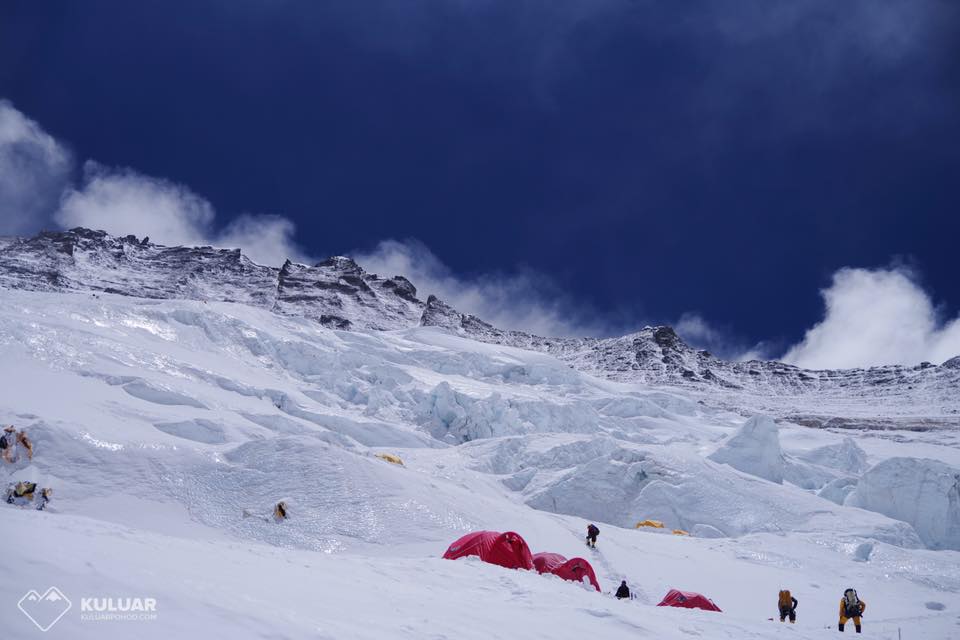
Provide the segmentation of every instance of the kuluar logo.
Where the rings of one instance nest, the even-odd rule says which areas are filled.
[[[71,601],[56,587],[50,587],[42,596],[35,590],[28,591],[18,602],[18,607],[40,630],[45,632],[54,626],[72,607]]]

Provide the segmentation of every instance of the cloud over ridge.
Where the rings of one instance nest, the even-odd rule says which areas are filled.
[[[930,296],[917,282],[911,271],[900,266],[887,269],[844,268],[834,274],[831,284],[822,291],[825,307],[825,318],[807,331],[801,342],[790,348],[782,360],[809,369],[850,368],[889,364],[915,365],[925,360],[938,364],[960,353],[960,317],[942,321]]]
[[[78,168],[70,151],[7,101],[0,99],[0,234],[31,234],[53,223],[65,228],[83,226],[120,235],[134,233],[168,245],[209,245],[240,249],[255,262],[277,266],[287,258],[302,262],[312,261],[296,240],[295,224],[280,215],[243,213],[218,226],[214,205],[186,186],[166,179],[144,175],[130,168],[107,167],[89,159]],[[850,267],[837,270],[830,285],[822,291],[825,307],[823,319],[807,331],[801,341],[786,351],[783,361],[813,369],[861,367],[888,364],[914,365],[924,360],[939,363],[960,354],[960,317],[945,319],[913,273],[902,266],[874,270]],[[367,270],[387,276],[405,275],[417,286],[422,299],[433,293],[462,312],[471,313],[502,328],[522,330],[547,336],[597,336],[623,334],[643,326],[637,317],[615,319],[611,312],[602,313],[570,297],[548,275],[529,269],[466,276],[452,271],[423,243],[413,240],[383,240],[372,249],[352,253]],[[770,350],[762,341],[751,347],[697,313],[684,313],[674,322],[680,335],[698,347],[705,347],[728,359],[768,358]]]
[[[156,242],[170,245],[240,247],[249,258],[261,264],[278,265],[288,258],[301,262],[310,260],[295,242],[295,225],[283,216],[242,214],[218,231],[215,227],[216,214],[212,204],[186,187],[162,178],[146,176],[128,168],[107,168],[91,160],[84,163],[82,183],[64,192],[59,209],[54,216],[54,221],[64,228],[81,226],[122,235],[134,231]]]
[[[32,230],[35,220],[48,217],[57,206],[60,193],[68,185],[72,164],[71,154],[64,146],[47,133],[35,122],[16,109],[9,101],[0,99],[0,235],[22,233]]]
[[[532,270],[522,270],[512,273],[486,273],[471,277],[458,275],[445,264],[424,244],[417,240],[400,241],[391,239],[379,242],[373,249],[351,253],[357,261],[367,271],[387,276],[404,275],[417,287],[420,298],[433,294],[462,313],[472,314],[501,328],[521,330],[545,336],[571,336],[604,335],[628,329],[613,326],[598,314],[584,308],[562,292],[548,276]]]
[[[119,235],[135,234],[148,236],[155,242],[169,245],[241,247],[246,255],[257,263],[278,265],[288,258],[299,261],[311,260],[295,241],[295,224],[279,215],[243,213],[219,229],[216,223],[216,213],[211,203],[185,186],[166,179],[148,176],[129,168],[108,167],[88,159],[79,170],[66,147],[5,100],[0,100],[0,234],[33,233],[53,223],[63,228],[82,226]],[[72,180],[75,173],[80,173],[78,181]]]

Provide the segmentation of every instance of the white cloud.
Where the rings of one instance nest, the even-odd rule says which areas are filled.
[[[89,160],[84,167],[83,186],[65,193],[55,219],[63,228],[86,227],[120,235],[133,234],[149,237],[156,242],[174,245],[195,245],[206,244],[215,215],[211,204],[183,186],[162,179],[145,176],[128,169],[109,169]]]
[[[825,304],[825,318],[807,331],[802,341],[788,351],[782,360],[802,367],[816,369],[860,367],[888,364],[917,364],[923,360],[938,364],[960,353],[960,317],[942,323],[930,296],[918,285],[910,272],[902,268],[872,270],[844,268],[835,274],[831,286],[822,291]]]
[[[351,254],[365,270],[385,276],[404,275],[418,288],[418,297],[425,300],[429,294],[433,294],[462,313],[472,314],[500,328],[522,330],[545,336],[568,336],[605,335],[611,333],[610,329],[567,297],[559,293],[555,284],[544,275],[529,271],[510,274],[485,274],[473,277],[464,277],[456,274],[423,244],[414,240],[403,241],[388,240],[380,242],[372,251],[356,251]]]
[[[164,179],[142,175],[130,169],[112,169],[90,161],[85,164],[83,183],[79,188],[71,188],[64,194],[60,208],[54,218],[64,229],[80,226],[105,231],[117,235],[147,236],[155,243],[169,245],[240,247],[245,255],[260,264],[279,265],[287,258],[299,261],[308,260],[293,240],[295,228],[292,222],[279,216],[245,214],[235,219],[219,232],[214,230],[215,210],[209,202],[186,187]]]
[[[735,336],[731,331],[719,328],[709,322],[700,314],[693,312],[686,312],[672,326],[684,341],[696,348],[705,349],[721,358],[735,361],[760,360],[769,358],[769,347],[762,342],[749,346]]]
[[[296,262],[307,263],[313,260],[303,252],[295,240],[296,227],[293,222],[281,216],[263,214],[259,215],[243,214],[232,221],[217,237],[215,244],[228,247],[242,247],[243,253],[254,261],[263,264],[278,266],[288,258]]]
[[[61,192],[69,181],[72,163],[69,151],[41,129],[39,125],[25,116],[6,100],[0,100],[0,234],[14,235],[37,229],[45,225],[56,206]]]
[[[260,264],[279,265],[284,259],[311,262],[296,243],[294,223],[280,216],[243,214],[218,230],[214,206],[182,184],[125,169],[109,168],[88,160],[79,186],[69,186],[74,167],[70,151],[6,101],[0,99],[0,234],[33,233],[52,220],[64,227],[84,226],[120,235],[148,236],[156,243],[171,245],[208,245],[242,249],[247,256]],[[885,270],[844,269],[835,274],[832,285],[823,292],[826,308],[824,319],[808,331],[802,341],[788,350],[783,360],[808,368],[835,368],[899,363],[914,364],[924,360],[940,363],[960,353],[960,317],[942,323],[933,303],[907,270],[897,268]],[[418,287],[421,298],[433,293],[462,312],[471,313],[502,328],[520,329],[543,335],[618,335],[637,328],[636,319],[625,318],[618,326],[565,296],[548,277],[531,271],[466,277],[455,274],[420,242],[387,240],[368,252],[354,253],[367,270],[389,276],[405,275]],[[764,359],[770,350],[762,343],[749,347],[693,312],[674,323],[679,334],[690,343],[730,359]]]
[[[678,321],[674,324],[674,328],[686,341],[697,344],[708,344],[717,342],[723,340],[723,336],[721,332],[705,320],[701,315],[691,312],[687,312],[682,315]]]
[[[63,145],[5,100],[0,100],[0,234],[21,235],[34,233],[54,222],[65,229],[81,226],[121,235],[149,236],[157,244],[194,246],[207,245],[229,248],[240,247],[245,255],[260,264],[278,265],[288,258],[302,262],[311,260],[294,241],[295,225],[281,216],[242,214],[218,230],[214,208],[208,201],[185,186],[165,179],[143,175],[131,169],[106,167],[90,160],[84,163],[80,185],[70,183],[75,166],[72,156]]]

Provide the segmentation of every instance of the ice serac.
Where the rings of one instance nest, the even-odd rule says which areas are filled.
[[[904,457],[886,459],[868,470],[859,481],[856,487],[845,500],[845,504],[878,512],[913,525],[921,539],[929,548],[960,550],[960,469],[936,460]]]
[[[864,472],[868,467],[867,456],[863,449],[851,438],[847,437],[838,444],[824,446],[799,455],[803,460],[845,473],[858,475]]]
[[[473,468],[502,475],[504,486],[520,494],[527,505],[543,511],[576,515],[590,521],[605,522],[632,529],[637,522],[646,519],[662,520],[668,529],[679,528],[703,537],[735,537],[758,532],[825,531],[850,533],[856,527],[857,535],[912,549],[924,546],[911,525],[876,513],[835,506],[812,494],[785,483],[778,484],[737,472],[729,466],[710,463],[697,452],[651,445],[636,445],[604,435],[554,434],[535,437],[517,437],[475,441],[459,448],[464,458],[477,461]]]
[[[779,430],[773,419],[767,416],[758,415],[751,418],[730,438],[716,451],[708,457],[718,463],[725,463],[743,472],[780,484],[784,478],[785,461],[779,442]]]
[[[817,495],[839,505],[843,505],[848,495],[855,490],[858,482],[858,478],[846,477],[841,477],[830,482],[820,489],[817,493]]]

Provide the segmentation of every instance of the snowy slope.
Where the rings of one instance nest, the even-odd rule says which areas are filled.
[[[74,610],[47,634],[54,637],[265,637],[390,638],[647,637],[814,638],[829,633],[842,589],[854,585],[869,604],[865,630],[874,637],[946,639],[957,636],[960,551],[924,549],[949,545],[950,515],[939,529],[914,524],[815,495],[836,478],[856,484],[878,464],[895,457],[936,459],[947,468],[960,468],[954,432],[867,431],[851,446],[848,430],[812,429],[785,421],[776,426],[776,441],[784,468],[783,484],[750,475],[752,467],[708,458],[727,446],[745,422],[740,412],[710,403],[693,390],[664,390],[579,372],[549,353],[481,342],[436,326],[384,331],[339,331],[243,297],[234,302],[136,297],[121,294],[0,289],[0,421],[28,429],[38,452],[33,462],[1,467],[7,479],[32,479],[57,491],[48,512],[2,508],[0,534],[18,552],[0,554],[0,614],[14,638],[39,636],[15,605],[25,591],[56,585],[75,601],[84,596],[138,596],[158,599],[158,619],[150,622],[84,622]],[[606,593],[626,577],[639,599],[624,603],[558,579],[465,561],[440,560],[447,545],[467,530],[518,530],[535,550],[583,556],[582,533],[589,518],[602,526],[600,549],[590,558]],[[653,607],[670,587],[704,592],[725,611],[721,614]],[[785,629],[770,620],[779,587],[790,587],[800,602],[798,625]],[[630,528],[647,517],[703,535],[684,537]],[[280,524],[242,515],[243,510],[265,515],[280,498],[289,502],[291,519]],[[401,455],[406,466],[391,465],[374,456],[384,451]],[[923,484],[924,496],[936,495],[937,487]]]

